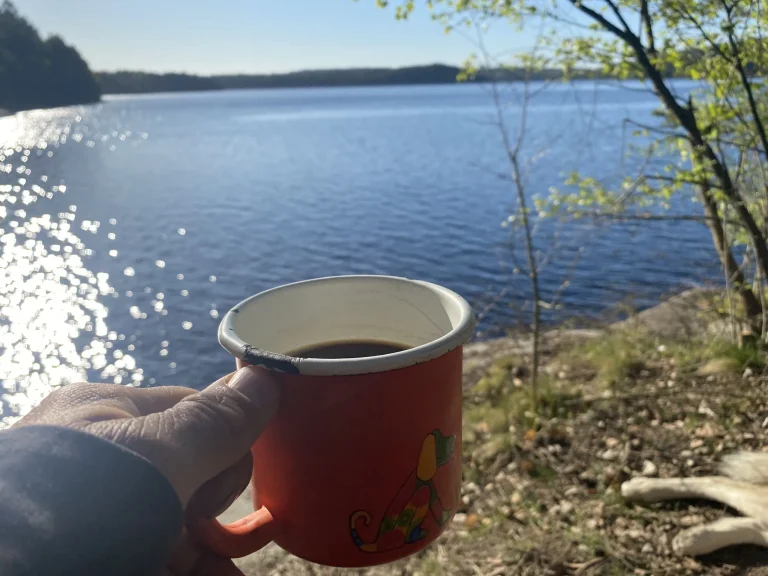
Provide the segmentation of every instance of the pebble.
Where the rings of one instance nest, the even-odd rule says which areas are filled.
[[[693,439],[690,443],[690,447],[693,451],[694,450],[703,446],[704,446],[704,441],[701,439],[696,438],[698,439]]]
[[[716,417],[715,413],[707,404],[706,400],[702,400],[699,405],[698,409],[698,413],[704,415],[711,417]]]
[[[694,431],[695,436],[702,438],[710,438],[716,436],[716,431],[714,427],[708,422],[703,425]]]
[[[565,490],[564,495],[567,497],[572,497],[578,494],[579,494],[580,490],[579,487],[575,486],[571,486]]]
[[[595,507],[594,513],[599,516],[603,518],[605,511],[605,502],[603,501],[599,501]]]
[[[620,440],[612,437],[607,437],[609,438],[605,438],[604,442],[606,447],[610,449],[615,448],[620,444]]]
[[[754,373],[752,369],[748,367],[744,370],[742,378],[748,378],[752,376],[753,376]]]
[[[716,445],[715,450],[718,453],[723,451],[724,447],[724,443],[721,441]]]
[[[679,455],[682,458],[690,458],[693,454],[694,453],[690,450],[686,450],[688,449],[681,451]]]
[[[670,545],[669,536],[665,531],[658,536],[657,544],[659,549],[659,552],[666,555],[670,554]]]
[[[510,499],[510,503],[514,506],[515,506],[519,505],[522,501],[522,496],[519,492],[515,492],[511,495]]]
[[[467,519],[467,515],[464,513],[456,513],[453,518],[453,523],[455,524],[459,524],[463,525],[465,524]]]
[[[658,468],[652,461],[648,460],[644,460],[641,473],[643,476],[650,477],[656,476],[658,473]]]
[[[600,454],[600,458],[604,459],[605,460],[612,461],[617,459],[619,455],[619,451],[613,449],[609,449]]]
[[[684,557],[682,561],[684,567],[692,572],[699,572],[703,568],[702,564],[692,558]]]
[[[701,515],[691,514],[693,515],[687,515],[680,518],[679,522],[681,526],[688,527],[700,524],[704,522],[705,518]]]
[[[559,504],[559,512],[561,516],[568,516],[573,512],[574,506],[571,502],[564,501]]]
[[[648,543],[645,543],[642,548],[640,552],[647,554],[653,553],[654,551],[652,544]]]

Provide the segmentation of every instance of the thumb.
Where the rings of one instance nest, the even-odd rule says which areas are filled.
[[[119,437],[118,443],[142,455],[158,467],[175,489],[183,506],[187,504],[194,493],[206,482],[243,459],[277,410],[279,395],[279,388],[268,371],[246,366],[230,377],[219,380],[201,392],[189,395],[167,410],[138,418],[94,424],[110,427],[109,432],[101,435]]]
[[[175,471],[170,473],[169,478],[179,493],[183,503],[204,483],[238,462],[248,453],[252,445],[260,435],[278,408],[279,389],[268,371],[252,367],[245,367],[236,372],[230,379],[222,379],[201,392],[187,397],[170,409],[160,414],[169,447],[178,458]]]

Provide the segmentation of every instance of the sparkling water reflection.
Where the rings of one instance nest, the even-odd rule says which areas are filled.
[[[109,281],[109,272],[93,272],[86,263],[93,254],[89,235],[99,235],[101,222],[84,219],[78,223],[76,204],[58,212],[45,212],[56,206],[55,197],[66,195],[66,184],[51,184],[51,179],[38,168],[37,158],[53,158],[58,148],[70,141],[95,148],[97,140],[106,146],[113,137],[123,142],[133,135],[129,132],[105,134],[90,132],[96,139],[88,139],[88,128],[78,130],[83,115],[73,110],[31,112],[0,120],[0,160],[5,177],[0,185],[0,243],[2,247],[0,258],[0,376],[4,391],[0,406],[6,425],[27,412],[55,387],[67,382],[86,379],[90,371],[98,372],[101,380],[138,386],[145,378],[131,353],[133,338],[109,329],[106,321],[109,313],[107,300],[120,297]],[[116,226],[116,220],[111,218],[109,225]],[[109,232],[108,239],[114,239],[116,234]],[[113,249],[109,256],[118,256]]]

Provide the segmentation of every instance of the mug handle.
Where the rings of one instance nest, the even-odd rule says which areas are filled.
[[[253,553],[264,547],[276,537],[276,524],[272,515],[267,508],[262,506],[260,509],[239,520],[229,524],[223,525],[215,518],[209,518],[196,520],[188,524],[187,528],[194,539],[204,547],[220,556],[228,558],[240,558]]]

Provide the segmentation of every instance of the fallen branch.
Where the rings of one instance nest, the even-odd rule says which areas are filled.
[[[732,545],[749,544],[768,547],[768,486],[760,484],[768,481],[768,454],[741,452],[725,458],[721,471],[729,476],[715,476],[665,479],[635,478],[623,484],[621,488],[622,496],[627,500],[649,503],[670,500],[706,499],[722,503],[739,512],[746,517],[724,517],[713,522],[681,531],[672,542],[673,552],[683,556],[695,556],[704,555]]]

